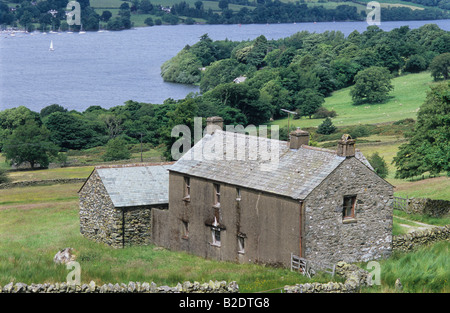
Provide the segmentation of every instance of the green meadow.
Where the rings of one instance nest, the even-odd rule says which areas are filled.
[[[326,97],[324,105],[327,109],[336,111],[337,116],[332,119],[334,126],[343,126],[363,124],[371,124],[392,122],[407,118],[411,118],[415,119],[419,108],[423,103],[430,85],[434,83],[429,72],[422,72],[417,74],[410,74],[394,78],[392,81],[394,88],[390,93],[390,99],[381,104],[373,104],[353,105],[350,93],[351,87],[344,88],[340,90],[333,92],[330,97]],[[294,126],[303,128],[308,127],[316,127],[322,123],[323,119],[310,119],[306,117],[294,120],[291,115],[289,123]],[[272,125],[287,126],[289,118],[285,118],[271,122]]]

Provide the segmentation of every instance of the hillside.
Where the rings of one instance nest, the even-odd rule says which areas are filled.
[[[226,16],[225,23],[255,23],[268,22],[272,23],[279,22],[291,22],[335,20],[364,20],[366,13],[366,4],[369,0],[357,1],[338,1],[310,0],[302,1],[284,0],[279,2],[285,5],[299,3],[306,6],[309,9],[315,8],[329,10],[334,10],[336,14],[332,17],[322,17],[323,13],[319,11],[311,11],[313,16],[294,19],[286,16],[273,18],[270,14],[264,21],[256,20],[254,16],[250,18],[251,13],[257,6],[255,1],[243,0],[229,0],[225,9],[220,7],[219,1],[202,1],[202,10],[209,14],[188,14],[180,12],[175,13],[179,16],[181,22],[186,22],[189,17],[193,20],[187,23],[213,23],[217,22],[221,23],[224,16]],[[431,9],[440,12],[444,11],[440,8],[399,0],[380,0],[382,10],[389,10],[394,9],[394,14],[386,14],[385,17],[390,16],[385,20],[397,20],[402,19],[409,20],[413,19],[424,12],[416,13],[409,13],[405,15],[407,11],[396,11],[396,9],[408,9],[421,11]],[[103,10],[110,10],[114,17],[118,15],[120,5],[127,1],[115,0],[90,0],[91,7],[99,14],[102,14]],[[182,2],[193,10],[198,4],[198,0],[154,0],[150,2],[155,6],[171,7]],[[141,12],[134,12],[131,17],[135,27],[146,26],[145,19],[151,17],[154,21],[162,16],[154,13],[144,14]],[[341,6],[349,7],[341,12],[336,11]],[[351,8],[356,8],[354,15],[350,15]],[[238,19],[231,18],[233,14],[240,15]],[[342,16],[342,14],[349,14],[348,16]],[[428,13],[428,17],[433,16]],[[217,16],[212,18],[212,14]],[[266,5],[271,2],[265,2]]]
[[[392,122],[407,118],[411,118],[415,119],[418,109],[423,103],[430,85],[434,83],[429,71],[415,74],[409,74],[397,77],[392,80],[394,88],[390,94],[391,98],[386,102],[381,104],[365,105],[353,105],[350,93],[352,86],[341,89],[333,92],[331,96],[325,98],[324,106],[330,110],[335,110],[337,115],[333,120],[334,126],[345,126],[359,124],[371,124]],[[323,119],[310,119],[305,117],[295,120],[290,117],[290,125],[297,127],[316,127],[322,123]],[[288,121],[288,117],[271,122],[272,125],[286,126]]]

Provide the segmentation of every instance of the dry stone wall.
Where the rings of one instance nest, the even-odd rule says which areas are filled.
[[[133,207],[131,208],[123,208],[123,224],[124,246],[141,245],[147,245],[151,243],[151,232],[152,218],[151,209],[148,207],[145,208],[141,207]]]
[[[19,187],[24,187],[33,186],[44,185],[63,184],[76,183],[80,183],[84,182],[87,178],[70,178],[68,179],[54,179],[42,180],[26,181],[12,182],[0,184],[0,189],[7,189]]]
[[[393,237],[393,241],[392,245],[394,250],[401,251],[410,251],[420,246],[428,245],[437,241],[450,240],[450,224],[442,227],[436,227],[429,229],[416,231],[403,235]]]
[[[406,204],[403,210],[407,213],[412,214],[417,214],[426,215],[439,218],[445,216],[449,216],[450,212],[450,201],[442,200],[438,200],[426,198],[411,198],[406,200]]]
[[[338,282],[297,284],[294,286],[285,286],[284,291],[287,293],[352,293],[357,291],[364,286],[372,286],[372,279],[370,273],[353,264],[348,264],[344,262],[338,262],[336,265],[336,274],[345,278],[346,279],[344,283]]]
[[[43,284],[33,284],[29,285],[22,283],[10,283],[4,286],[0,286],[0,293],[86,293],[239,293],[239,286],[235,281],[228,283],[225,281],[209,281],[208,283],[190,282],[178,283],[175,287],[163,286],[159,286],[154,283],[140,282],[130,282],[127,284],[122,283],[97,285],[93,280],[88,284],[77,285],[73,284],[68,284],[64,282],[51,284],[47,283]]]

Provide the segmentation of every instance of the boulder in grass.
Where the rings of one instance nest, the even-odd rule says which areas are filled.
[[[76,257],[72,248],[66,248],[59,251],[59,252],[55,254],[53,261],[57,264],[67,264],[70,262],[74,261]]]

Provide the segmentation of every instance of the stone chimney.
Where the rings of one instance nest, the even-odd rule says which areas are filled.
[[[208,117],[206,120],[207,126],[206,124],[206,129],[208,134],[213,134],[215,130],[219,129],[222,130],[223,128],[223,118],[222,118],[218,116],[211,116],[213,117]]]
[[[308,145],[309,141],[309,132],[301,130],[299,127],[294,131],[290,132],[289,147],[291,149],[298,149],[303,145]]]
[[[355,156],[355,140],[350,138],[352,137],[348,134],[344,134],[341,139],[338,143],[337,150],[337,154],[338,156],[351,157]]]

